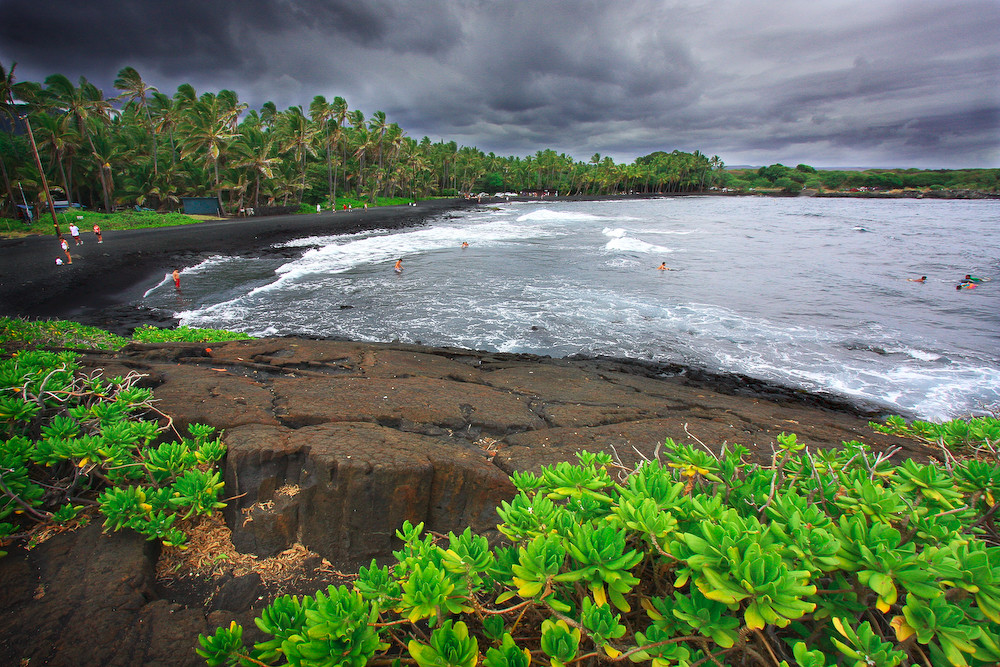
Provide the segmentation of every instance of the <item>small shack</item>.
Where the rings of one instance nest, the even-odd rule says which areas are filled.
[[[216,197],[181,197],[184,214],[191,215],[208,215],[217,216],[222,214]]]

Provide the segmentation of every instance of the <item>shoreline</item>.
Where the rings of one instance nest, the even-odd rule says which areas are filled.
[[[430,200],[413,206],[384,207],[358,211],[232,219],[171,227],[105,232],[103,244],[98,245],[90,233],[83,234],[83,246],[69,248],[75,260],[72,265],[55,266],[54,259],[60,249],[52,236],[0,239],[0,316],[71,320],[128,336],[139,326],[176,327],[179,321],[169,313],[135,304],[145,291],[162,281],[173,269],[192,266],[214,254],[245,256],[275,255],[294,259],[305,250],[301,248],[273,248],[274,244],[306,236],[347,234],[376,229],[398,229],[422,225],[432,218],[454,211],[501,202],[471,199]],[[897,412],[884,405],[829,393],[808,391],[797,387],[738,374],[726,374],[702,368],[624,358],[596,357],[576,354],[563,357],[566,361],[617,365],[630,374],[652,377],[673,377],[729,395],[800,404],[871,419]],[[576,201],[575,197],[517,197],[509,201]],[[335,337],[294,336],[303,339],[343,341]],[[514,357],[540,360],[554,357],[525,354]],[[472,353],[500,356],[507,354],[468,349]],[[647,198],[659,195],[623,195],[618,198]],[[432,345],[417,345],[429,349],[442,349]]]
[[[193,265],[213,254],[252,256],[282,251],[271,247],[277,243],[307,236],[347,234],[376,229],[399,229],[423,224],[432,217],[476,205],[474,201],[451,199],[419,202],[416,206],[379,207],[367,210],[328,212],[312,215],[292,215],[231,219],[179,226],[105,232],[101,245],[90,231],[82,234],[83,245],[69,247],[74,263],[57,266],[54,259],[63,255],[54,236],[32,236],[13,239],[0,239],[0,315],[68,319],[90,324],[106,319],[101,312],[121,313],[150,286],[174,269]]]

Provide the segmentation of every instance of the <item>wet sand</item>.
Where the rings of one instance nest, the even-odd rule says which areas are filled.
[[[57,266],[54,261],[63,254],[54,235],[0,240],[0,315],[70,319],[90,324],[111,325],[119,332],[147,320],[153,323],[162,321],[162,316],[130,306],[149,288],[173,270],[193,265],[213,254],[256,256],[283,252],[272,248],[274,244],[300,237],[353,233],[373,229],[395,229],[419,225],[433,217],[475,204],[464,200],[450,199],[419,202],[416,206],[400,206],[310,214],[232,219],[171,227],[104,232],[101,245],[90,230],[82,230],[83,245],[75,246],[67,230],[63,231],[74,263]],[[302,249],[290,249],[287,253],[300,253]]]

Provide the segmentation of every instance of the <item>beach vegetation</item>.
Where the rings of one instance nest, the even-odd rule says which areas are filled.
[[[116,335],[99,328],[70,321],[56,320],[31,320],[23,318],[0,317],[0,353],[4,347],[57,349],[62,348],[83,350],[87,349],[118,350],[130,342],[147,343],[170,342],[212,342],[251,339],[248,334],[223,330],[195,328],[184,326],[168,329],[148,325],[137,328],[131,338]]]
[[[23,349],[0,360],[0,549],[16,539],[31,546],[60,526],[82,525],[101,515],[104,529],[114,531],[127,527],[166,545],[183,548],[191,519],[209,515],[224,506],[220,499],[224,485],[216,468],[226,449],[212,427],[192,423],[183,434],[154,407],[152,390],[141,386],[142,376],[133,372],[124,377],[107,378],[83,372],[76,352]]]
[[[210,664],[351,664],[409,659],[419,665],[557,665],[640,662],[666,667],[670,665],[993,665],[1000,659],[1000,536],[993,522],[1000,485],[995,420],[926,425],[893,418],[879,427],[962,449],[974,457],[942,463],[892,462],[891,452],[877,453],[859,442],[842,443],[842,449],[814,452],[793,434],[781,434],[770,464],[747,463],[745,447],[723,445],[719,453],[667,440],[654,458],[629,468],[610,455],[579,452],[576,464],[561,463],[511,477],[518,494],[497,509],[504,541],[493,546],[471,533],[438,535],[405,521],[396,534],[401,544],[392,564],[361,567],[352,585],[310,596],[276,599],[255,622],[266,638],[247,647],[238,622],[201,637],[196,651]],[[315,612],[339,600],[334,617]]]
[[[253,338],[246,333],[212,329],[196,328],[185,326],[168,329],[147,325],[137,328],[134,332],[132,338],[134,342],[146,343],[165,342],[217,342],[233,340],[245,340]]]

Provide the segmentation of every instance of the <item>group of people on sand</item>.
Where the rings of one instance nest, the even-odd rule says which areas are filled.
[[[956,290],[969,289],[975,289],[980,283],[987,282],[992,279],[990,278],[977,277],[967,273],[964,278],[962,278],[956,286]],[[914,282],[923,283],[927,281],[927,276],[922,276],[919,278],[912,278],[906,279],[910,282]]]
[[[55,261],[55,265],[72,264],[73,262],[69,250],[69,244],[61,233],[58,237],[61,248],[67,260],[64,262],[61,257],[57,257]],[[80,234],[80,228],[74,223],[69,224],[69,231],[74,241],[74,245],[83,245],[83,241]],[[95,223],[93,226],[93,231],[97,239],[97,243],[103,243],[102,231],[99,225]]]

